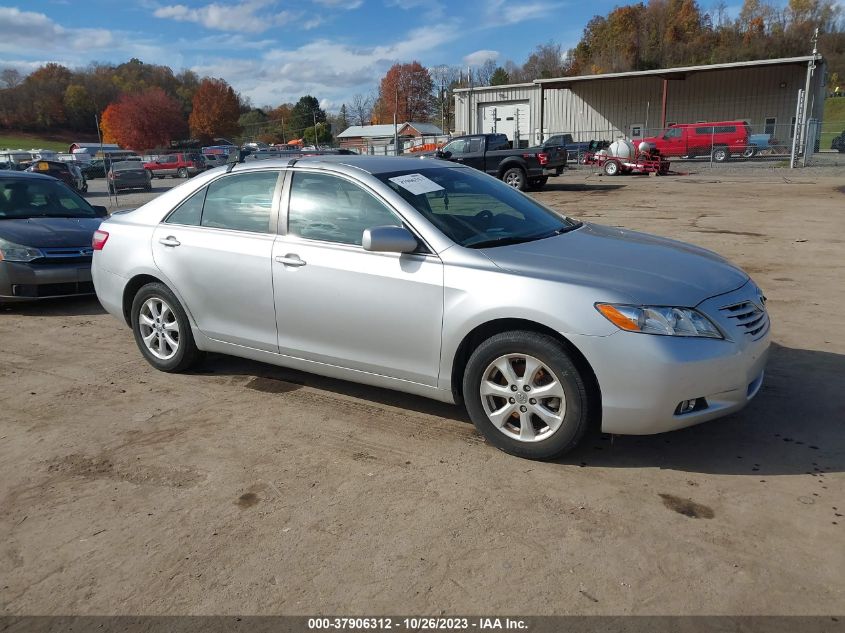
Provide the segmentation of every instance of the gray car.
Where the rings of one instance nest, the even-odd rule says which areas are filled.
[[[93,280],[99,300],[110,313],[130,325],[141,353],[158,370],[184,371],[199,359],[201,351],[219,352],[465,405],[478,430],[495,446],[522,457],[549,458],[573,448],[591,426],[618,434],[650,434],[686,427],[740,410],[761,388],[769,344],[769,322],[763,294],[746,273],[710,251],[660,237],[580,222],[559,215],[529,197],[476,170],[437,160],[340,156],[258,161],[211,170],[133,211],[113,214],[94,236]]]
[[[143,189],[149,192],[152,188],[151,181],[148,172],[144,168],[140,161],[120,161],[112,163],[107,174],[109,192],[114,193],[118,191],[130,189]]]

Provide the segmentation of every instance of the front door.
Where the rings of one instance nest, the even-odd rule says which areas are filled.
[[[269,170],[227,174],[201,189],[175,209],[153,232],[152,249],[156,264],[167,278],[201,331],[213,339],[269,351],[278,351],[272,272],[272,253],[275,234],[272,218],[280,171]]]
[[[385,375],[433,386],[437,383],[439,363],[443,306],[443,271],[440,259],[421,250],[419,254],[380,253],[365,251],[361,245],[363,230],[377,226],[402,225],[401,219],[382,201],[359,184],[338,175],[297,170],[292,175],[286,234],[278,236],[273,251],[273,274],[276,302],[279,352],[288,355],[370,373]]]

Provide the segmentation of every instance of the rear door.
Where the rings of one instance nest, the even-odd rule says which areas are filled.
[[[278,352],[272,272],[272,254],[280,193],[280,170],[269,169],[226,174],[215,180],[183,202],[154,231],[152,249],[155,263],[168,279],[202,332],[212,339],[268,351]]]

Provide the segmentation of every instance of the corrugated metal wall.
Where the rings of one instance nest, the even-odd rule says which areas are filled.
[[[798,89],[805,87],[806,64],[786,64],[778,66],[762,66],[754,68],[739,68],[693,73],[683,80],[668,80],[666,123],[688,123],[701,121],[744,120],[752,124],[754,130],[762,132],[767,118],[775,118],[778,128],[788,126],[794,116]],[[647,76],[604,80],[598,79],[573,83],[573,89],[545,89],[545,115],[544,136],[556,133],[571,133],[578,140],[589,140],[593,138],[612,138],[621,134],[630,135],[632,125],[642,125],[655,132],[661,127],[663,78]],[[517,86],[475,90],[471,93],[456,93],[456,128],[459,133],[478,133],[478,109],[493,104],[529,100],[532,143],[538,142],[540,114],[539,86]],[[825,72],[821,63],[815,74],[813,89],[819,94]],[[820,112],[820,104],[815,102],[812,115]]]

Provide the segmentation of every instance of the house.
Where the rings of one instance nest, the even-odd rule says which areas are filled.
[[[393,153],[394,136],[397,132],[404,149],[424,142],[428,139],[444,136],[444,132],[437,126],[429,123],[415,122],[407,122],[396,125],[387,124],[360,126],[351,126],[336,136],[341,147],[355,150],[363,154],[385,154],[390,146],[389,152]]]

